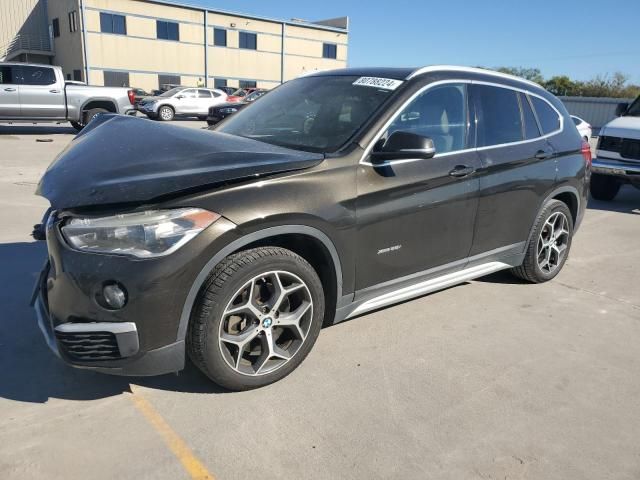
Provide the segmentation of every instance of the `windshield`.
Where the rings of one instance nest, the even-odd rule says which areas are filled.
[[[254,102],[221,124],[217,131],[258,140],[275,145],[315,152],[331,152],[340,148],[372,115],[392,93],[392,91],[363,84],[354,85],[359,76],[322,76],[299,78],[288,82],[272,91],[258,102]]]
[[[250,102],[255,100],[260,97],[266,93],[266,91],[255,91],[250,94],[246,96],[245,101]]]
[[[178,88],[173,88],[159,95],[161,97],[170,97],[179,92],[184,89],[182,88],[180,88],[176,87]]]
[[[237,90],[232,93],[232,96],[244,97],[246,95],[246,91],[242,88]]]
[[[630,106],[627,111],[625,115],[628,116],[640,116],[640,95]]]

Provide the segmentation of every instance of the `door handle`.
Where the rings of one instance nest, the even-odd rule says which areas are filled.
[[[53,89],[49,91],[51,92],[49,93],[60,93],[60,90],[55,89]]]
[[[553,152],[551,151],[540,150],[535,154],[535,158],[539,160],[544,160],[549,158],[553,156]]]
[[[475,172],[475,168],[464,165],[456,165],[449,173],[450,176],[457,177],[464,177],[472,174]]]
[[[14,92],[17,90],[14,88],[9,87],[4,89],[4,90],[8,92]]]

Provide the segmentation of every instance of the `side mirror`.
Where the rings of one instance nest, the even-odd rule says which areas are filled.
[[[619,117],[625,114],[629,106],[629,104],[627,103],[618,103],[618,104],[615,111],[615,115]]]
[[[400,131],[396,131],[391,134],[382,147],[370,153],[372,160],[377,162],[381,161],[399,159],[428,159],[433,157],[436,152],[434,144],[431,138],[426,137],[409,132]]]

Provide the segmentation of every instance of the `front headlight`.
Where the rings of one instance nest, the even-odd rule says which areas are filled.
[[[220,112],[224,114],[229,114],[237,112],[238,110],[237,108],[229,107],[228,108],[224,108],[220,109]]]
[[[143,258],[158,257],[172,253],[220,218],[219,214],[196,208],[182,208],[178,209],[149,211],[95,218],[73,218],[62,226],[61,231],[67,241],[75,250],[100,253],[127,255]]]

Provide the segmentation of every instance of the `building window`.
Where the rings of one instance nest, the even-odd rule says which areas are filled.
[[[214,88],[219,88],[228,86],[227,85],[227,79],[219,78],[215,78],[214,81]]]
[[[239,88],[255,88],[258,86],[257,85],[256,81],[244,80],[240,80],[239,83]]]
[[[241,32],[239,34],[239,48],[244,49],[248,49],[257,50],[257,36],[255,33]]]
[[[59,20],[58,18],[54,18],[53,20],[52,18],[52,33],[54,38],[58,38],[60,35],[60,31]]]
[[[66,76],[66,80],[71,80],[71,74],[67,73]]]
[[[118,34],[122,35],[126,35],[126,17],[122,15],[112,14],[101,12],[100,17],[101,32],[106,33]]]
[[[336,59],[337,57],[337,45],[335,44],[324,43],[323,46],[323,58]]]
[[[129,72],[104,71],[104,86],[119,87],[129,87]]]
[[[76,81],[82,81],[82,71],[77,69],[76,68],[73,72],[73,79]]]
[[[163,85],[180,85],[181,81],[181,80],[180,76],[172,75],[158,75],[158,82],[159,88],[163,88]]]
[[[214,45],[217,46],[221,46],[226,47],[227,45],[227,30],[218,28],[214,28]]]
[[[179,41],[179,23],[163,21],[157,20],[157,38],[167,40]]]
[[[69,30],[71,33],[76,32],[78,27],[77,22],[77,11],[73,11],[69,12],[68,16],[69,22]]]

